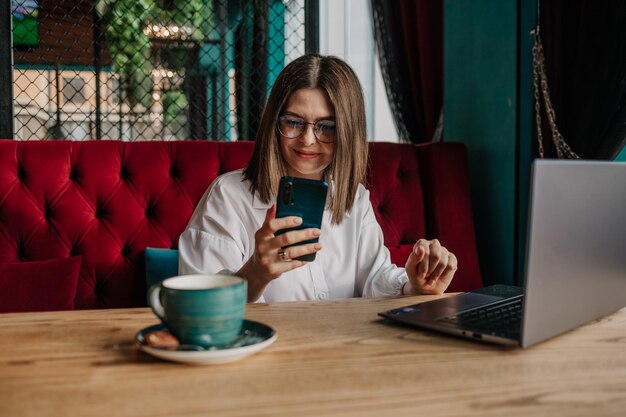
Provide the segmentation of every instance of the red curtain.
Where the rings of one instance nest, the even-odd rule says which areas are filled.
[[[443,96],[443,5],[441,1],[423,0],[398,0],[394,1],[372,0],[372,8],[374,16],[376,38],[380,62],[390,104],[401,139],[415,143],[428,142],[433,138],[442,108]]]

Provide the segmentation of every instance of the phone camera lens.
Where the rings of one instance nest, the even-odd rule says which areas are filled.
[[[288,206],[291,202],[292,194],[293,183],[288,181],[285,185],[284,189],[283,198],[283,203]]]

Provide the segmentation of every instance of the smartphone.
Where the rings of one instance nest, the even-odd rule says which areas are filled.
[[[328,184],[324,181],[312,180],[288,176],[283,176],[280,181],[277,202],[277,208],[276,217],[296,216],[302,218],[302,223],[296,227],[279,230],[274,234],[279,235],[294,230],[310,228],[316,228],[321,229],[323,214],[326,202],[328,188]],[[316,253],[312,253],[294,259],[312,262],[316,258]],[[318,242],[317,238],[285,246],[287,247]]]

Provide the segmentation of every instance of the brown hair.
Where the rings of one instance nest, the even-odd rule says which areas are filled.
[[[244,178],[251,181],[251,192],[258,192],[263,203],[268,203],[273,195],[277,194],[280,177],[287,174],[287,168],[279,147],[276,123],[289,97],[296,91],[303,88],[320,88],[326,92],[334,109],[336,125],[336,137],[332,161],[323,174],[325,179],[332,180],[334,185],[333,196],[331,200],[332,223],[339,224],[353,206],[358,185],[365,180],[368,146],[366,136],[366,124],[363,94],[357,76],[347,63],[337,57],[314,54],[307,54],[293,61],[285,67],[279,75],[271,91],[261,119],[252,156],[244,172]]]

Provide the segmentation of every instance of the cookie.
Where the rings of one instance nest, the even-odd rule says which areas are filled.
[[[179,342],[177,338],[167,331],[154,331],[149,333],[144,336],[145,340],[149,346],[156,347],[174,347],[179,346]]]

